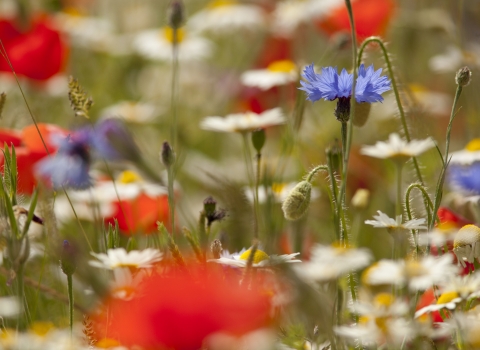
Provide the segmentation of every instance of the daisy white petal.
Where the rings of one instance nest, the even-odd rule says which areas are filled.
[[[108,249],[107,254],[101,253],[90,253],[99,260],[88,261],[91,266],[112,270],[118,268],[128,267],[131,268],[151,268],[153,264],[161,260],[163,256],[163,253],[156,249],[148,248],[141,251],[135,250],[128,252],[123,248],[116,248],[114,249]]]
[[[377,158],[384,158],[382,159],[399,157],[406,158],[415,157],[434,147],[435,144],[431,138],[423,140],[412,140],[408,142],[400,138],[398,134],[394,133],[389,135],[389,139],[387,142],[379,141],[373,146],[363,146],[361,150],[362,154]]]

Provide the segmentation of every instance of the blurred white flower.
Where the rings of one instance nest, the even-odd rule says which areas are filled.
[[[150,122],[159,115],[160,111],[158,107],[152,104],[143,102],[127,101],[121,101],[116,104],[110,106],[104,109],[103,109],[101,113],[102,117],[119,117],[129,122],[136,122],[141,123]]]
[[[425,290],[435,285],[448,280],[454,275],[458,273],[458,267],[452,264],[453,259],[450,253],[439,257],[428,256],[418,260],[400,260],[396,261],[392,260],[381,260],[368,268],[362,275],[362,281],[368,285],[378,285],[389,284],[401,286],[408,286],[411,291]]]
[[[430,138],[423,140],[412,140],[408,142],[400,138],[399,134],[391,133],[387,142],[379,141],[373,146],[363,146],[360,152],[365,155],[377,158],[389,159],[400,158],[406,158],[415,157],[423,153],[427,150],[435,146],[434,141]]]
[[[173,30],[169,27],[165,27],[161,29],[157,29],[141,32],[134,38],[133,45],[134,49],[141,55],[148,59],[172,62],[173,56]],[[179,29],[177,42],[178,52],[178,59],[181,61],[196,61],[206,59],[211,55],[213,47],[211,42],[206,39],[187,32],[183,29]]]
[[[163,253],[156,249],[148,248],[140,251],[138,250],[133,250],[128,252],[123,248],[116,248],[114,249],[108,249],[107,254],[90,252],[97,260],[88,261],[90,265],[96,267],[111,270],[118,268],[122,268],[126,267],[131,268],[149,268],[153,267],[153,264],[163,259]]]
[[[458,263],[465,267],[466,267],[466,262],[470,263],[474,263],[475,257],[480,263],[480,228],[474,225],[465,225],[458,231],[455,237],[453,250],[458,259]]]
[[[315,281],[327,281],[334,280],[349,272],[361,269],[369,264],[373,258],[371,254],[367,249],[361,248],[359,249],[330,246],[317,245],[312,248],[310,261],[299,264],[294,266],[294,270],[298,275],[306,280]]]
[[[273,87],[295,82],[299,79],[298,70],[294,62],[287,60],[282,60],[280,61],[275,61],[271,63],[264,69],[260,69],[250,70],[243,73],[240,78],[242,83],[247,86],[257,87],[263,90],[267,90]]]
[[[373,226],[376,228],[386,228],[390,230],[401,229],[410,230],[417,229],[419,230],[428,228],[424,225],[427,221],[424,219],[415,219],[407,221],[402,224],[402,216],[400,215],[396,217],[396,219],[391,218],[379,210],[376,212],[380,215],[372,216],[377,220],[366,220],[365,223]]]
[[[301,253],[286,254],[282,255],[274,255],[270,256],[262,250],[258,249],[255,252],[252,267],[268,267],[284,263],[295,263],[302,261],[295,258]],[[247,250],[243,249],[237,253],[231,254],[227,251],[222,252],[220,259],[211,259],[207,262],[213,262],[217,263],[231,266],[236,267],[246,267],[249,258],[251,254],[251,248]]]
[[[207,345],[208,349],[215,350],[272,350],[274,347],[276,336],[275,332],[271,329],[259,329],[240,336],[236,336],[226,333],[215,333],[208,336],[204,342]]]
[[[456,227],[452,225],[448,224],[440,224],[430,232],[422,233],[418,234],[418,244],[424,246],[428,245],[432,245],[440,249],[449,242],[453,242],[455,238],[457,231]]]
[[[458,151],[450,153],[451,159],[450,163],[455,164],[466,165],[470,165],[476,162],[480,161],[480,137],[472,140],[467,144],[463,150]]]
[[[56,12],[54,19],[60,30],[68,35],[72,44],[76,46],[92,50],[104,51],[108,51],[110,46],[109,44],[114,34],[113,31],[113,26],[111,22],[104,18],[86,16],[74,8],[69,8],[62,12]]]
[[[212,116],[206,117],[201,121],[200,126],[202,129],[220,132],[248,132],[260,128],[265,128],[271,126],[278,125],[286,123],[286,120],[280,108],[275,108],[273,109],[267,110],[259,114],[252,112],[240,113],[227,115],[226,117]]]
[[[435,56],[430,59],[429,64],[431,70],[438,73],[442,73],[455,72],[463,66],[467,65],[471,67],[480,66],[480,45],[470,45],[469,49],[465,51],[460,49],[455,46],[448,46],[445,52],[441,54]]]
[[[295,181],[290,183],[274,183],[268,187],[261,185],[258,190],[258,199],[259,203],[265,203],[270,195],[276,203],[282,203],[286,198],[290,192],[297,184]],[[246,197],[249,201],[253,203],[254,199],[254,191],[249,187],[245,187],[244,189]],[[319,197],[321,192],[314,188],[313,187],[311,194],[311,199],[315,199]]]
[[[235,33],[239,30],[254,30],[263,27],[266,22],[266,18],[264,12],[261,7],[251,4],[242,4],[229,0],[215,0],[207,4],[206,8],[192,15],[188,20],[186,26],[193,31],[203,32],[207,32],[218,35],[223,35],[227,33]]]

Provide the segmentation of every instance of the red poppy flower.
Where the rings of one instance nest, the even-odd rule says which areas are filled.
[[[269,324],[270,301],[267,293],[255,287],[251,288],[239,285],[237,280],[226,279],[221,270],[208,268],[198,275],[194,274],[195,267],[189,266],[188,271],[167,275],[154,275],[147,277],[138,288],[133,299],[128,301],[110,298],[104,305],[100,314],[92,317],[97,325],[97,334],[105,338],[116,339],[122,344],[128,346],[136,345],[146,349],[157,349],[196,350],[201,348],[203,340],[212,333],[225,332],[235,335],[241,335]]]
[[[17,159],[17,165],[18,179],[17,192],[23,194],[32,194],[36,184],[36,179],[34,175],[34,168],[36,163],[47,155],[47,153],[34,124],[26,127],[21,132],[6,129],[0,130],[0,143],[5,143],[10,147],[14,145]],[[65,137],[69,132],[55,125],[38,123],[38,127],[50,152],[53,153],[58,149],[51,140],[53,135],[59,135]],[[3,154],[0,152],[0,167],[3,167],[4,161]]]
[[[67,55],[67,50],[58,30],[56,30],[51,21],[47,16],[43,15],[35,18],[31,21],[26,29],[22,29],[17,20],[7,19],[0,19],[0,37],[16,74],[35,80],[46,80],[50,78],[61,71],[65,64]],[[4,58],[0,58],[0,71],[9,72],[11,71],[9,64]]]
[[[110,217],[106,218],[105,222],[113,225],[116,219],[118,221],[119,229],[126,234],[134,234],[139,232],[146,233],[150,233],[157,232],[157,221],[163,222],[166,227],[169,228],[169,218],[168,195],[150,196],[145,193],[141,193],[135,198],[113,203],[114,208],[114,214]]]
[[[395,9],[395,4],[394,0],[357,0],[352,2],[352,6],[354,17],[357,35],[360,39],[375,35],[379,36],[383,36],[392,17]],[[316,22],[317,27],[328,35],[332,35],[339,32],[344,31],[350,32],[350,23],[347,9],[345,5],[342,5],[332,11],[327,17],[323,17]]]

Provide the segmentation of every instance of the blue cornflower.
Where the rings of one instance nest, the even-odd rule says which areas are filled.
[[[449,182],[453,188],[467,194],[480,195],[480,162],[476,162],[470,165],[466,165],[450,164],[449,169],[449,176],[448,178]]]
[[[85,189],[91,185],[91,180],[89,175],[90,161],[90,152],[91,134],[85,129],[83,129],[71,134],[66,138],[59,140],[55,140],[59,146],[56,155],[50,156],[38,163],[36,170],[39,177],[50,181],[54,188],[59,188],[63,186],[79,189]]]
[[[335,113],[338,120],[344,122],[348,121],[350,109],[350,101],[352,93],[353,81],[353,74],[349,74],[344,68],[339,75],[337,68],[330,67],[322,68],[322,74],[315,73],[313,63],[305,68],[302,77],[307,81],[301,81],[302,87],[299,88],[307,93],[307,99],[314,102],[321,99],[328,100],[333,100],[338,99],[337,106]],[[367,68],[362,63],[358,71],[358,75],[355,88],[355,100],[359,103],[365,102],[370,103],[383,101],[382,93],[391,89],[390,80],[385,76],[381,76],[382,68],[375,71],[372,65]]]

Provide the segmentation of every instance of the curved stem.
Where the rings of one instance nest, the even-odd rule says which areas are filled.
[[[367,45],[374,42],[378,44],[381,48],[390,77],[392,86],[400,116],[401,121],[405,136],[408,142],[412,141],[410,135],[406,121],[405,111],[401,102],[398,86],[388,52],[383,41],[378,37],[368,37],[361,45],[359,51],[357,63],[359,65],[361,64],[363,53]],[[412,157],[415,169],[416,174],[419,182],[423,184],[423,179],[421,173],[420,168],[417,161],[415,157]]]

